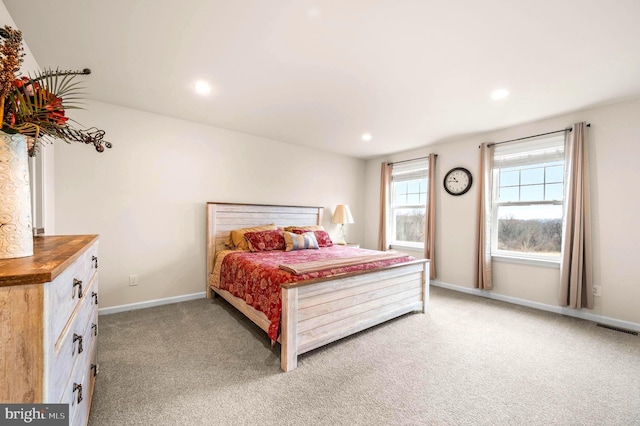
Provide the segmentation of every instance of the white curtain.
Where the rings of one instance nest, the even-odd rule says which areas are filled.
[[[561,273],[561,282],[560,305],[575,309],[584,308],[593,308],[593,292],[590,202],[589,179],[589,170],[587,146],[587,126],[585,122],[574,124],[571,132],[567,132],[565,142],[565,189],[563,227]]]

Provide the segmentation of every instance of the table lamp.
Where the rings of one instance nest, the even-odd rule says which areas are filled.
[[[345,233],[344,225],[348,223],[355,223],[352,216],[348,205],[337,205],[333,215],[332,222],[341,225],[340,231],[341,241],[336,244],[344,245],[346,244]]]

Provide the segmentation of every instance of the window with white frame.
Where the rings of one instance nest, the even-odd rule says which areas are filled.
[[[424,247],[425,223],[428,185],[427,186],[428,172],[428,159],[420,159],[393,164],[392,172],[390,206],[390,217],[391,245],[399,245],[420,248]]]
[[[492,255],[547,260],[559,260],[561,250],[564,184],[564,134],[523,142],[495,146],[493,173],[492,214]]]

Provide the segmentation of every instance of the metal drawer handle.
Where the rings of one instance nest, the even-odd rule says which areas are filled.
[[[93,323],[91,329],[92,327],[93,333],[94,334],[92,335],[97,336],[97,326],[98,328],[97,324]]]
[[[98,257],[96,256],[92,256],[92,262],[94,262],[94,268],[98,269]]]
[[[74,394],[78,390],[77,403],[80,403],[82,400],[82,385],[80,384],[74,383],[73,390]]]
[[[73,289],[74,287],[74,290],[77,285],[79,288],[78,293],[78,297],[81,298],[83,297],[82,288],[82,281],[75,278],[73,280]]]
[[[83,337],[74,333],[73,342],[74,344],[77,340],[78,342],[78,354],[82,353],[83,351],[83,347],[82,343],[83,341]]]
[[[91,296],[94,298],[94,304],[97,305],[98,305],[98,294],[94,292],[93,291]]]
[[[98,368],[97,364],[91,364],[90,370],[94,371],[93,372],[93,376],[96,377],[98,373]]]

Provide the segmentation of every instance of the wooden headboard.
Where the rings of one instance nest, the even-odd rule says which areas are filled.
[[[231,230],[236,229],[263,225],[272,223],[277,226],[304,225],[321,225],[323,217],[323,207],[245,204],[207,202],[207,289],[210,274],[213,268],[213,264],[216,252],[225,249],[225,243]]]

